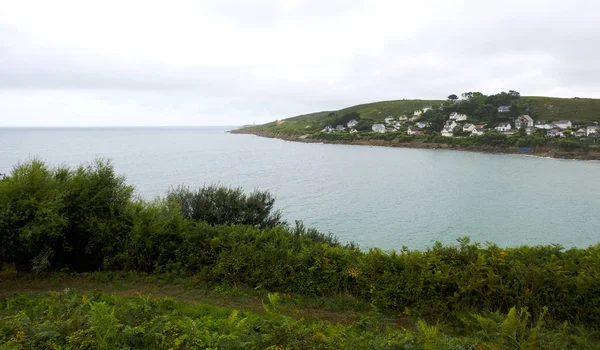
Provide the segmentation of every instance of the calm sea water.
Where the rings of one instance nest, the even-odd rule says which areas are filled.
[[[566,246],[586,246],[600,241],[600,162],[590,162],[536,158],[514,155],[491,155],[465,152],[296,143],[247,135],[225,134],[225,128],[109,128],[76,129],[0,129],[0,173],[7,173],[18,163],[36,156],[52,164],[76,165],[100,157],[111,158],[117,171],[127,177],[128,182],[136,186],[139,195],[148,198],[163,195],[167,188],[181,184],[193,186],[215,183],[253,189],[267,189],[276,195],[278,207],[290,222],[301,218],[307,225],[336,234],[342,241],[355,241],[363,248],[399,249],[403,246],[422,249],[438,241],[452,244],[458,237],[467,236],[478,242],[490,241],[505,246],[557,243]]]

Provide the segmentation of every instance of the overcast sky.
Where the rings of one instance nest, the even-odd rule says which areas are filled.
[[[217,125],[236,125],[265,122],[320,110],[337,109],[361,103],[402,98],[443,99],[450,94],[471,91],[491,93],[513,89],[524,95],[600,97],[600,3],[596,0],[506,0],[502,1],[392,0],[282,0],[98,1],[0,0],[0,126]]]

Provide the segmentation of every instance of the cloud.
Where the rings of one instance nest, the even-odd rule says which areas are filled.
[[[328,110],[371,101],[404,98],[443,98],[449,94],[470,91],[494,92],[515,89],[526,95],[600,97],[600,63],[595,59],[598,55],[600,4],[586,0],[565,1],[453,1],[426,0],[419,2],[378,0],[368,1],[304,1],[298,0],[241,2],[232,0],[163,2],[134,0],[125,2],[110,0],[99,3],[71,1],[36,2],[38,1],[0,2],[0,125],[211,125],[262,122],[317,110]]]

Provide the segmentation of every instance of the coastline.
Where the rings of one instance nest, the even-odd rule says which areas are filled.
[[[600,151],[593,151],[580,149],[576,150],[566,150],[553,147],[542,146],[532,147],[529,152],[522,152],[516,147],[503,147],[475,145],[466,146],[434,143],[425,143],[419,142],[403,143],[391,141],[379,140],[356,140],[352,141],[334,140],[336,141],[305,138],[295,135],[280,133],[274,133],[254,130],[240,129],[227,131],[228,133],[237,134],[248,134],[266,138],[273,138],[287,141],[307,143],[336,144],[366,146],[394,147],[401,148],[408,148],[463,151],[498,154],[512,154],[548,158],[578,160],[595,161],[600,160]]]

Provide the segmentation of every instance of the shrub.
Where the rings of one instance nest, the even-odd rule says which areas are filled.
[[[248,195],[240,188],[232,188],[212,185],[195,191],[183,186],[170,190],[167,195],[167,200],[177,203],[186,218],[197,221],[204,221],[210,224],[241,224],[250,225],[261,228],[285,225],[280,211],[273,211],[275,199],[269,192],[257,190]]]
[[[66,266],[81,270],[95,269],[99,268],[105,255],[114,254],[123,246],[119,243],[127,236],[131,223],[129,209],[133,188],[124,184],[124,177],[116,176],[110,162],[99,160],[89,166],[81,166],[74,170],[64,167],[50,168],[38,159],[16,167],[0,184],[0,256],[4,262],[15,263],[17,267],[43,271],[48,269]]]

